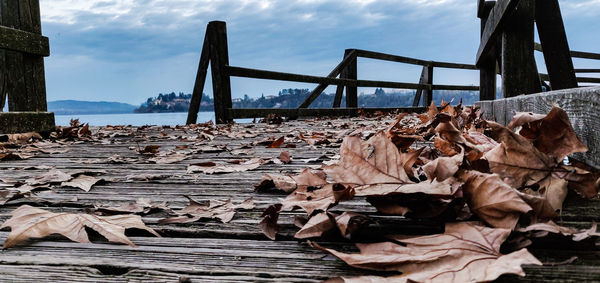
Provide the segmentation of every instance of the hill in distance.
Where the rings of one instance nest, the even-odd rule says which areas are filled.
[[[58,101],[52,101],[48,102],[48,111],[53,112],[57,115],[61,115],[102,114],[116,114],[133,113],[136,106],[130,104],[115,102],[102,102],[67,100],[60,100]]]

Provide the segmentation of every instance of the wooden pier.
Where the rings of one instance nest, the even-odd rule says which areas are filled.
[[[294,240],[293,235],[299,229],[292,225],[296,212],[283,213],[279,221],[281,228],[276,241],[272,241],[262,234],[258,224],[265,208],[280,201],[287,194],[268,192],[255,192],[254,187],[265,173],[298,173],[306,167],[317,166],[338,153],[337,143],[311,145],[294,137],[301,133],[307,137],[313,132],[320,132],[333,138],[347,134],[359,128],[383,129],[393,122],[394,115],[383,118],[361,118],[288,122],[281,125],[254,124],[212,127],[180,128],[163,127],[108,129],[114,136],[93,141],[75,142],[56,149],[67,152],[51,154],[40,153],[32,159],[0,162],[0,179],[24,180],[46,172],[52,167],[67,173],[78,170],[105,171],[100,177],[107,180],[86,192],[80,189],[57,186],[34,194],[30,197],[11,201],[0,207],[0,222],[4,222],[12,211],[23,204],[30,204],[52,211],[83,213],[97,206],[116,206],[129,204],[140,198],[147,198],[154,204],[168,203],[169,208],[178,209],[187,205],[186,195],[196,200],[223,200],[231,198],[235,204],[252,196],[256,205],[253,210],[239,210],[230,223],[208,220],[184,224],[159,224],[158,220],[166,216],[159,212],[143,216],[144,222],[163,236],[159,239],[144,231],[129,231],[128,235],[138,247],[106,243],[101,237],[92,235],[92,243],[75,243],[58,236],[31,241],[0,253],[0,277],[7,282],[59,281],[100,282],[318,282],[332,277],[374,274],[349,267],[341,261],[307,245],[306,241]],[[527,277],[503,276],[497,282],[539,282],[600,281],[599,259],[600,251],[594,242],[571,243],[564,241],[543,240],[528,249],[542,261],[548,263],[558,263],[577,256],[573,264],[552,266],[525,266]],[[365,213],[378,221],[383,228],[389,222],[394,232],[417,234],[439,233],[443,228],[443,222],[380,215],[361,198],[335,208]],[[222,163],[237,159],[259,157],[266,161],[279,156],[281,151],[289,151],[293,159],[291,164],[265,164],[253,171],[225,174],[186,174],[188,164],[204,162]],[[560,219],[560,224],[584,228],[600,220],[599,200],[584,200],[570,194]],[[135,151],[147,145],[159,145],[162,152],[184,148],[201,149],[186,160],[171,164],[155,164]],[[285,144],[293,144],[296,148],[267,149],[264,145],[251,143],[271,137],[285,136]],[[320,239],[319,244],[340,250],[352,250],[353,243],[341,239]],[[115,154],[130,161],[124,164],[115,164]],[[158,176],[156,180],[132,180],[144,176]],[[213,140],[201,138],[209,131],[215,136]],[[8,229],[0,232],[0,242],[6,238]],[[241,139],[240,132],[248,137]],[[320,160],[305,163],[314,158]]]

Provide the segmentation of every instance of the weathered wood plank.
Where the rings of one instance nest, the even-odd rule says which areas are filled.
[[[571,50],[570,53],[572,58],[573,57],[578,58],[589,59],[600,60],[600,53],[587,52],[579,51],[575,51]],[[537,43],[536,42],[534,46],[536,51],[544,52],[542,47],[541,44]]]
[[[495,41],[502,32],[503,25],[508,21],[513,11],[519,2],[519,0],[498,0],[493,9],[491,10],[484,28],[479,48],[476,57],[476,66],[479,66],[487,58],[494,55],[490,52],[495,45]]]
[[[0,26],[0,48],[3,49],[43,56],[50,56],[49,40],[47,37],[37,34],[3,26]]]

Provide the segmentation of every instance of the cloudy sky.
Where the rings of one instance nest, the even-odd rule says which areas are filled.
[[[479,22],[476,16],[476,0],[85,0],[41,0],[43,33],[50,38],[52,55],[46,59],[48,100],[74,99],[96,101],[115,101],[139,104],[148,97],[171,91],[191,93],[206,25],[210,20],[222,20],[227,22],[231,65],[305,74],[326,75],[341,59],[345,48],[359,48],[430,60],[473,63],[478,44]],[[600,52],[599,30],[600,0],[560,0],[571,49]],[[416,66],[363,59],[359,59],[359,78],[414,82],[418,80],[420,68]],[[233,97],[276,94],[280,88],[311,88],[315,85],[233,78],[232,83]],[[436,71],[435,83],[460,84],[478,84],[478,74],[473,71]],[[576,66],[582,67],[589,63],[576,61]],[[206,93],[212,92],[208,77]],[[543,60],[537,61],[543,69]]]

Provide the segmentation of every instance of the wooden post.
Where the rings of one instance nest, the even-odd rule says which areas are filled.
[[[546,65],[550,79],[550,84],[553,90],[578,87],[578,86],[565,30],[560,10],[559,4],[557,0],[536,0],[535,8],[536,12],[536,23]]]
[[[231,87],[229,75],[225,67],[229,65],[227,36],[226,23],[221,21],[213,21],[208,24],[209,33],[210,59],[213,88],[215,116],[216,123],[228,123],[232,121],[230,117],[228,109],[232,108]]]
[[[534,56],[534,30],[535,0],[520,0],[510,19],[505,26],[502,36],[502,89],[504,97],[512,97],[523,94],[528,94],[541,92],[541,86]]]
[[[204,87],[206,79],[207,71],[210,59],[210,51],[209,38],[208,34],[211,29],[207,28],[204,41],[199,63],[197,74],[193,90],[192,98],[190,103],[190,107],[188,111],[188,115],[186,125],[194,124],[197,122],[197,118],[198,112],[200,107],[203,94]]]
[[[345,86],[341,85],[338,85],[336,89],[336,94],[334,98],[333,108],[339,108],[341,105],[341,103]],[[354,64],[356,64],[356,54],[355,50],[346,49],[344,55],[344,59],[342,60],[346,60],[349,56],[354,55],[355,57],[353,62],[349,62],[351,65],[354,61]],[[342,70],[340,74],[340,78],[345,79],[349,78],[348,77],[348,71],[349,65],[346,65]]]
[[[39,0],[2,0],[0,4],[0,48],[5,49],[0,52],[0,84],[1,98],[0,106],[4,106],[5,97],[8,97],[9,111],[18,113],[3,113],[0,117],[0,132],[47,131],[54,129],[54,117],[52,113],[47,113],[46,91],[43,56],[49,56],[49,49],[48,38],[42,36],[41,19],[39,5]],[[20,119],[21,126],[16,126],[13,122]]]
[[[338,85],[336,88],[336,93],[334,98],[333,107],[334,108],[340,108],[343,96],[343,91],[344,93],[345,86],[341,85]],[[340,75],[340,78],[345,78],[347,77],[347,73],[346,69],[343,69]]]
[[[424,83],[426,84],[433,85],[433,76],[434,68],[433,64],[428,66],[424,66],[424,72],[426,69],[425,75],[425,79]],[[433,90],[429,88],[424,90],[423,102],[423,106],[427,106],[431,104],[433,100]]]
[[[425,92],[423,99],[423,106],[427,106],[431,103],[432,99],[432,89],[426,89],[419,87],[416,91],[413,103],[413,106],[416,108],[421,100],[422,93]],[[433,65],[428,66],[423,66],[422,72],[420,77],[419,84],[433,84]]]
[[[480,75],[480,100],[494,100],[496,97],[496,82],[497,66],[496,62],[497,62],[496,56],[491,55],[482,60],[480,67],[479,65]],[[483,34],[488,17],[496,2],[494,1],[486,1],[480,0],[479,3],[478,15],[481,19],[481,36]],[[492,47],[490,51],[491,54],[497,54],[496,48]]]
[[[357,86],[346,86],[346,108],[357,108],[358,106],[357,96],[358,96],[357,90]],[[346,69],[346,76],[345,78],[353,80],[357,80],[357,58],[354,58],[349,64]],[[348,49],[344,52],[352,52],[352,49]]]

